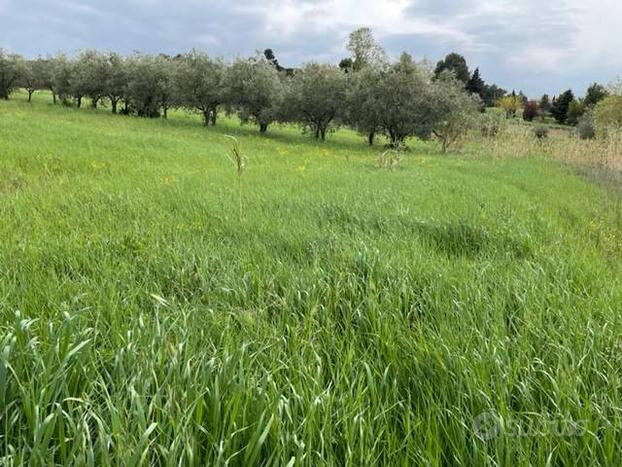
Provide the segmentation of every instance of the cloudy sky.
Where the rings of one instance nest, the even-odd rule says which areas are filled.
[[[271,46],[283,65],[294,66],[313,60],[336,62],[346,54],[344,44],[350,31],[361,26],[369,26],[391,55],[406,51],[420,59],[424,57],[436,61],[448,52],[457,51],[466,56],[471,68],[480,67],[484,79],[510,89],[522,89],[533,98],[545,92],[553,94],[571,86],[580,95],[591,81],[606,83],[622,74],[622,0],[168,0],[0,0],[0,46],[27,56],[91,48],[114,50],[126,53],[135,51],[175,53],[195,47],[214,55],[229,57],[252,54]]]

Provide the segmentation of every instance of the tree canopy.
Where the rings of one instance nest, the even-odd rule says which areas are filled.
[[[356,30],[351,33],[346,47],[352,56],[352,67],[353,71],[358,71],[367,66],[376,66],[381,65],[387,62],[387,57],[383,47],[376,41],[370,28],[363,27]]]
[[[551,113],[557,122],[561,124],[566,123],[568,116],[568,110],[572,101],[574,100],[574,95],[572,90],[567,90],[559,96],[554,101],[551,109]]]
[[[438,78],[446,71],[453,73],[455,78],[460,81],[466,86],[471,78],[470,72],[465,58],[461,55],[457,53],[450,53],[442,60],[438,62],[434,72],[436,78]]]

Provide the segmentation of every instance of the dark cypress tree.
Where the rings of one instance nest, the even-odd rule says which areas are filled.
[[[484,100],[485,83],[483,79],[481,78],[479,68],[476,68],[466,86],[467,91],[473,94],[477,94]]]
[[[552,115],[558,123],[562,124],[567,122],[568,116],[568,111],[570,104],[574,99],[574,95],[571,90],[567,90],[554,100],[551,110]]]
[[[264,50],[264,55],[266,59],[276,67],[278,66],[278,61],[277,61],[273,51],[271,48],[269,48]]]

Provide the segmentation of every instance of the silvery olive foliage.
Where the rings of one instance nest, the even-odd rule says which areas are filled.
[[[346,88],[346,75],[339,67],[325,64],[310,63],[297,72],[289,81],[283,102],[281,114],[282,120],[289,122],[299,123],[304,129],[309,131],[318,139],[324,140],[330,127],[343,117]]]
[[[247,59],[238,59],[226,70],[224,79],[225,99],[228,106],[236,110],[240,119],[244,123],[251,122],[259,126],[260,132],[265,133],[271,123],[278,119],[280,109],[283,102],[285,86],[284,81],[273,64],[268,61],[264,56],[260,55]]]
[[[224,90],[225,64],[222,60],[212,58],[201,52],[194,50],[189,53],[180,57],[175,74],[175,82],[177,94],[177,102],[183,107],[192,111],[198,111],[203,115],[204,126],[215,125],[219,108],[224,102]]]
[[[298,69],[284,68],[274,59],[270,60],[265,53],[228,62],[196,50],[174,56],[134,53],[125,57],[117,53],[86,50],[73,57],[62,54],[34,60],[25,60],[20,56],[0,50],[0,97],[7,99],[14,90],[21,87],[27,91],[30,99],[37,90],[50,90],[54,103],[80,107],[86,101],[91,107],[107,107],[114,113],[154,118],[167,118],[169,109],[177,108],[200,114],[206,127],[215,125],[220,111],[237,114],[242,123],[252,123],[264,134],[273,122],[296,124],[319,140],[324,140],[332,129],[346,124],[365,135],[369,144],[373,144],[377,135],[383,135],[392,147],[401,147],[409,137],[438,138],[444,151],[455,144],[471,125],[477,102],[452,76],[435,76],[428,62],[414,62],[410,55],[404,54],[397,60],[391,61],[368,28],[361,28],[351,33],[346,48],[353,55],[341,61],[341,66],[312,62]]]
[[[9,53],[2,49],[0,49],[0,98],[8,100],[11,93],[13,91],[18,87],[20,79],[24,72],[24,59],[18,55]]]

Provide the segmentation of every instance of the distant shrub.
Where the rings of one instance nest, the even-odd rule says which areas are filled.
[[[494,138],[499,135],[502,131],[507,125],[507,120],[504,114],[500,112],[487,111],[479,116],[479,128],[481,135],[485,138]]]
[[[592,112],[587,112],[579,118],[576,128],[576,134],[582,139],[593,139],[596,135],[596,131],[594,125]]]
[[[594,126],[598,137],[602,138],[606,138],[610,132],[622,129],[622,96],[608,96],[599,102],[596,106],[594,112]]]
[[[505,111],[507,117],[510,118],[515,117],[517,113],[522,109],[523,103],[520,97],[516,95],[510,95],[500,98],[496,105]]]
[[[585,112],[585,107],[583,103],[577,100],[573,100],[569,105],[567,115],[567,124],[574,126],[578,124],[580,119]]]
[[[547,138],[549,134],[549,127],[544,125],[540,125],[533,129],[534,134],[539,140]]]
[[[464,91],[464,85],[452,77],[443,77],[433,81],[428,98],[433,104],[430,112],[433,135],[440,141],[443,153],[463,140],[470,129],[474,127],[480,114],[481,101],[478,95],[470,95]]]
[[[536,101],[530,100],[532,101],[528,101],[524,108],[523,113],[523,119],[530,122],[534,120],[538,115],[538,104]]]
[[[577,136],[576,131],[559,131],[548,137],[537,138],[535,134],[537,129],[526,125],[510,125],[501,138],[497,138],[493,140],[482,140],[483,151],[488,152],[498,157],[538,157],[546,155],[554,159],[580,164],[592,168],[613,168],[616,174],[622,172],[622,129],[609,131],[606,138],[582,139]],[[542,133],[546,134],[546,126]]]

